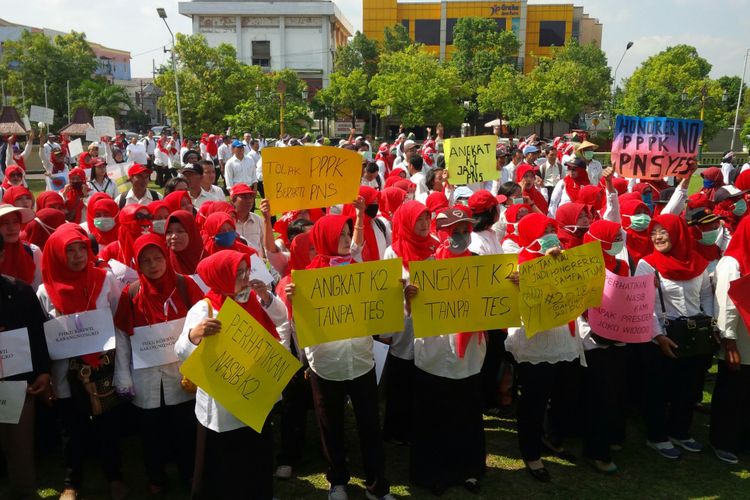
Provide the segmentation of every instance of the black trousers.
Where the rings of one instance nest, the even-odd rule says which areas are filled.
[[[604,349],[593,349],[585,352],[588,368],[583,370],[581,387],[583,404],[583,431],[584,455],[590,458],[607,462],[611,461],[610,445],[623,443],[625,435],[624,389],[626,352],[624,347],[612,346]]]
[[[246,427],[219,433],[198,424],[196,455],[192,498],[211,500],[232,500],[240,498],[250,500],[271,500],[273,496],[273,438],[271,424],[267,421],[261,433],[257,433],[253,429]]]
[[[500,369],[505,351],[504,343],[507,336],[507,331],[503,330],[490,330],[486,334],[487,344],[486,353],[481,370],[482,398],[483,409],[499,408]]]
[[[345,485],[351,480],[346,461],[344,422],[344,412],[348,395],[354,410],[364,467],[366,485],[372,494],[379,497],[388,494],[390,487],[385,475],[384,454],[378,411],[378,395],[375,368],[367,373],[352,380],[336,381],[327,380],[312,372],[310,378],[316,414],[321,435],[323,449],[329,464],[327,479],[331,485]]]
[[[545,435],[545,416],[547,416],[547,425],[546,434],[559,444],[570,432],[572,420],[577,413],[575,400],[570,398],[576,393],[572,389],[579,361],[534,364],[523,362],[518,364],[518,381],[520,394],[518,399],[517,422],[519,445],[522,457],[527,462],[541,459],[542,439]]]
[[[414,360],[405,360],[394,356],[389,352],[386,360],[382,381],[385,385],[385,395],[386,399],[383,429],[383,435],[386,440],[392,439],[400,442],[409,443],[412,439],[414,384],[415,369]]]
[[[748,450],[750,446],[750,365],[741,365],[740,371],[733,371],[729,369],[725,361],[718,360],[718,372],[713,393],[710,426],[710,442],[713,447],[723,450],[736,452]]]
[[[312,406],[312,393],[310,383],[304,376],[304,368],[301,368],[292,378],[284,390],[281,405],[280,432],[281,436],[280,442],[281,449],[277,457],[277,465],[288,465],[293,466],[298,464],[302,458],[305,442],[307,422],[307,412]]]
[[[137,409],[143,449],[143,458],[147,476],[150,484],[162,487],[166,486],[167,480],[165,472],[165,465],[172,458],[176,464],[183,484],[190,487],[195,463],[195,446],[196,426],[197,422],[194,414],[195,402],[191,400],[177,405],[168,406],[163,404],[161,407],[152,409]]]
[[[62,398],[56,402],[64,429],[67,435],[67,440],[65,444],[65,465],[66,469],[64,486],[77,489],[81,489],[83,482],[83,468],[85,458],[93,454],[101,466],[107,481],[122,480],[120,445],[121,414],[123,407],[117,407],[99,416],[91,417],[85,412],[70,398]]]

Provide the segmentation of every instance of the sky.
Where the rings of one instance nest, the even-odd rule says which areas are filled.
[[[670,46],[688,44],[695,46],[700,54],[713,65],[711,77],[717,78],[724,75],[741,75],[746,51],[750,46],[750,32],[746,25],[750,9],[750,0],[574,0],[574,4],[582,6],[588,14],[603,23],[603,35],[602,46],[611,67],[616,66],[629,40],[635,43],[625,55],[617,74],[617,81],[628,76],[646,59]],[[100,3],[83,0],[35,0],[25,4],[22,9],[6,9],[0,16],[10,22],[65,31],[73,30],[85,32],[89,40],[111,47],[131,51],[131,75],[135,77],[150,77],[154,61],[158,65],[168,60],[162,48],[170,45],[172,39],[155,9],[160,6],[166,9],[170,26],[174,32],[191,33],[192,25],[190,19],[177,13],[179,3],[174,0],[110,0]],[[334,0],[355,29],[362,29],[361,0]],[[558,0],[529,0],[529,4],[571,3]]]

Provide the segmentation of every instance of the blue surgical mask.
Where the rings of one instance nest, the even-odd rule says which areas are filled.
[[[714,185],[714,181],[708,179],[704,179],[703,182],[703,187],[709,189],[713,187]]]
[[[650,215],[646,214],[636,214],[630,217],[631,221],[631,228],[636,231],[643,231],[647,229],[651,221]]]
[[[535,240],[540,244],[542,253],[545,253],[551,249],[557,247],[561,247],[560,241],[556,234],[552,233],[543,236]]]
[[[747,211],[747,205],[744,199],[740,199],[734,204],[733,213],[734,215],[739,216],[743,216]]]
[[[227,248],[232,246],[236,240],[238,234],[234,231],[229,231],[217,234],[214,238],[215,241],[218,246]]]
[[[618,255],[622,250],[626,242],[622,241],[616,241],[618,242],[613,242],[610,249],[604,251],[609,255],[614,256]]]
[[[702,231],[702,236],[698,243],[708,246],[715,244],[718,239],[721,230],[718,227],[717,229],[708,231]]]

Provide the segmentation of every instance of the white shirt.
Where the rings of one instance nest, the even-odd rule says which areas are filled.
[[[750,170],[750,162],[747,162],[742,165],[740,172],[741,173],[745,172],[746,170]]]
[[[721,165],[721,169],[723,177],[724,183],[727,185],[731,184],[730,181],[730,175],[734,168],[733,164],[730,162],[722,162]]]
[[[231,145],[227,144],[221,144],[218,148],[218,157],[221,162],[226,163],[233,155]]]
[[[411,315],[407,315],[404,309],[404,328],[402,331],[381,335],[380,338],[390,338],[391,340],[389,351],[390,354],[400,359],[407,360],[414,360],[414,338],[413,321]],[[384,252],[383,260],[399,258],[390,245]],[[409,270],[402,266],[402,277],[408,284],[410,277]]]
[[[515,182],[515,172],[517,165],[511,161],[506,165],[502,168],[501,175],[501,185],[507,182]]]
[[[145,145],[142,143],[136,143],[134,144],[129,144],[126,148],[126,150],[128,161],[130,161],[144,165],[148,163],[148,154]]]
[[[219,186],[212,185],[209,190],[206,190],[201,187],[201,191],[199,195],[195,198],[190,194],[193,206],[198,210],[206,201],[225,201],[226,199],[224,192]]]
[[[563,176],[563,167],[559,162],[555,162],[555,164],[551,165],[545,160],[541,166],[540,171],[543,181],[544,187],[553,187],[557,185],[557,184]]]
[[[224,432],[247,426],[235,417],[212,397],[199,387],[196,394],[196,403],[195,412],[197,420],[204,426],[216,432]],[[183,330],[175,345],[175,352],[180,360],[184,362],[195,350],[198,346],[192,343],[188,338],[189,331],[209,316],[208,305],[204,299],[192,306],[188,312]],[[280,326],[287,321],[287,309],[278,297],[273,296],[272,303],[267,307],[263,307],[275,326]],[[214,309],[212,317],[216,317],[218,311]]]
[[[463,358],[458,357],[457,344],[458,334],[448,334],[414,339],[414,356],[415,366],[424,371],[436,376],[452,379],[463,379],[473,376],[480,372],[486,352],[487,342],[482,332],[473,335],[467,346]]]
[[[153,156],[155,152],[156,148],[156,140],[154,137],[150,137],[146,136],[140,142],[144,145],[147,155]]]
[[[235,222],[236,228],[236,232],[246,240],[249,246],[256,250],[262,258],[265,258],[265,251],[263,243],[264,235],[264,222],[262,217],[250,211],[247,218],[244,222],[239,220],[239,217]]]
[[[71,397],[70,388],[67,375],[70,361],[70,358],[66,358],[52,361],[51,372],[52,383],[55,393],[58,398],[67,398]],[[98,297],[95,302],[95,309],[108,309],[111,311],[116,311],[120,293],[116,282],[113,276],[108,272]],[[44,283],[37,289],[37,296],[44,311],[52,318],[61,316],[52,303],[46,291]]]
[[[549,204],[548,213],[548,217],[555,218],[556,211],[560,208],[559,207],[571,201],[569,197],[565,188],[564,178],[558,182],[553,191],[550,197]]]
[[[90,195],[97,192],[102,192],[107,194],[114,199],[118,194],[117,186],[115,184],[109,177],[105,177],[104,182],[100,183],[94,179],[88,181],[89,191],[90,189]],[[88,199],[84,201],[88,204]]]
[[[424,171],[419,171],[414,174],[410,177],[410,181],[416,185],[415,195],[415,199],[423,203],[429,195],[431,191],[427,188],[426,181],[426,176]]]
[[[144,196],[141,198],[137,198],[131,188],[127,193],[122,193],[116,197],[114,201],[119,205],[122,196],[125,196],[126,201],[125,205],[135,204],[146,205],[150,204],[152,201],[161,200],[162,198],[158,192],[154,192],[157,196],[156,200],[152,199],[151,189],[146,189]]]
[[[154,156],[154,162],[156,165],[168,167],[171,165],[172,159],[170,154],[159,149],[155,149]],[[169,141],[165,146],[165,150],[169,151],[171,147],[171,143]],[[180,159],[182,156],[180,154]]]
[[[470,233],[471,237],[471,242],[468,248],[471,252],[480,255],[495,255],[504,253],[497,233],[492,229],[488,229],[478,232],[474,231]]]
[[[263,181],[262,162],[262,158],[259,152],[258,152],[250,148],[249,152],[246,152],[246,156],[250,157],[255,163],[256,167],[256,177],[258,181]]]
[[[731,282],[741,277],[739,263],[732,256],[725,256],[720,259],[716,269],[716,290],[714,300],[717,325],[720,331],[721,338],[735,340],[743,365],[750,365],[750,337],[748,333],[747,326],[740,315],[734,302],[729,298],[728,293]],[[723,346],[718,358],[725,359],[725,354]]]
[[[244,156],[240,161],[235,155],[226,162],[224,174],[227,188],[230,189],[236,184],[240,183],[244,183],[251,187],[257,183],[256,168],[255,162],[251,158]]]
[[[552,363],[577,360],[582,352],[582,346],[579,337],[571,335],[568,324],[540,332],[530,338],[527,338],[525,328],[508,328],[508,336],[505,342],[506,349],[512,354],[517,362],[528,362],[534,364],[545,362]]]

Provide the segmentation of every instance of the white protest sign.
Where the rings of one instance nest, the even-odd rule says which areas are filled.
[[[65,359],[82,355],[107,351],[115,348],[115,338],[112,314],[110,308],[105,308],[57,317],[47,321],[44,325],[45,336],[50,357],[53,360]]]
[[[90,127],[86,129],[85,141],[90,142],[97,142],[99,141],[101,137],[99,135],[97,131],[94,127]]]
[[[115,123],[113,118],[108,116],[93,116],[93,124],[95,129],[97,133],[100,137],[105,136],[110,137],[114,137],[116,133],[115,128]]]
[[[68,182],[68,174],[67,170],[60,173],[55,174],[51,174],[48,180],[48,190],[59,192],[63,190],[65,186]]]
[[[30,346],[27,327],[15,330],[0,332],[0,378],[3,378],[32,371],[32,362],[30,350]]]
[[[68,143],[68,147],[71,158],[77,158],[84,151],[81,139],[78,138]]]
[[[192,274],[194,275],[189,275],[198,286],[204,294],[206,294],[210,291],[210,287],[208,287],[198,274]]]
[[[28,116],[23,116],[22,119],[24,125],[24,129],[27,131],[33,130],[32,129],[31,123]]]
[[[260,280],[269,285],[273,283],[274,279],[267,267],[264,261],[256,254],[251,256],[250,261],[251,266],[250,277],[251,280]]]
[[[33,122],[41,122],[47,125],[53,124],[54,118],[54,110],[46,107],[31,105],[29,115],[29,120]]]
[[[27,385],[27,381],[6,381],[0,383],[0,424],[17,424],[21,415],[25,401]]]
[[[132,283],[138,279],[137,271],[113,259],[109,259],[108,264],[117,282],[120,292],[128,285]]]
[[[375,364],[377,385],[379,384],[382,376],[390,346],[387,344],[377,341],[373,341],[373,352]]]
[[[131,184],[127,173],[128,169],[134,164],[131,161],[126,163],[118,163],[107,166],[107,175],[117,187],[118,193],[127,193],[131,188]]]
[[[167,322],[135,328],[131,341],[133,364],[133,369],[141,369],[169,364],[179,361],[174,350],[174,345],[181,333],[184,323],[184,318]]]

